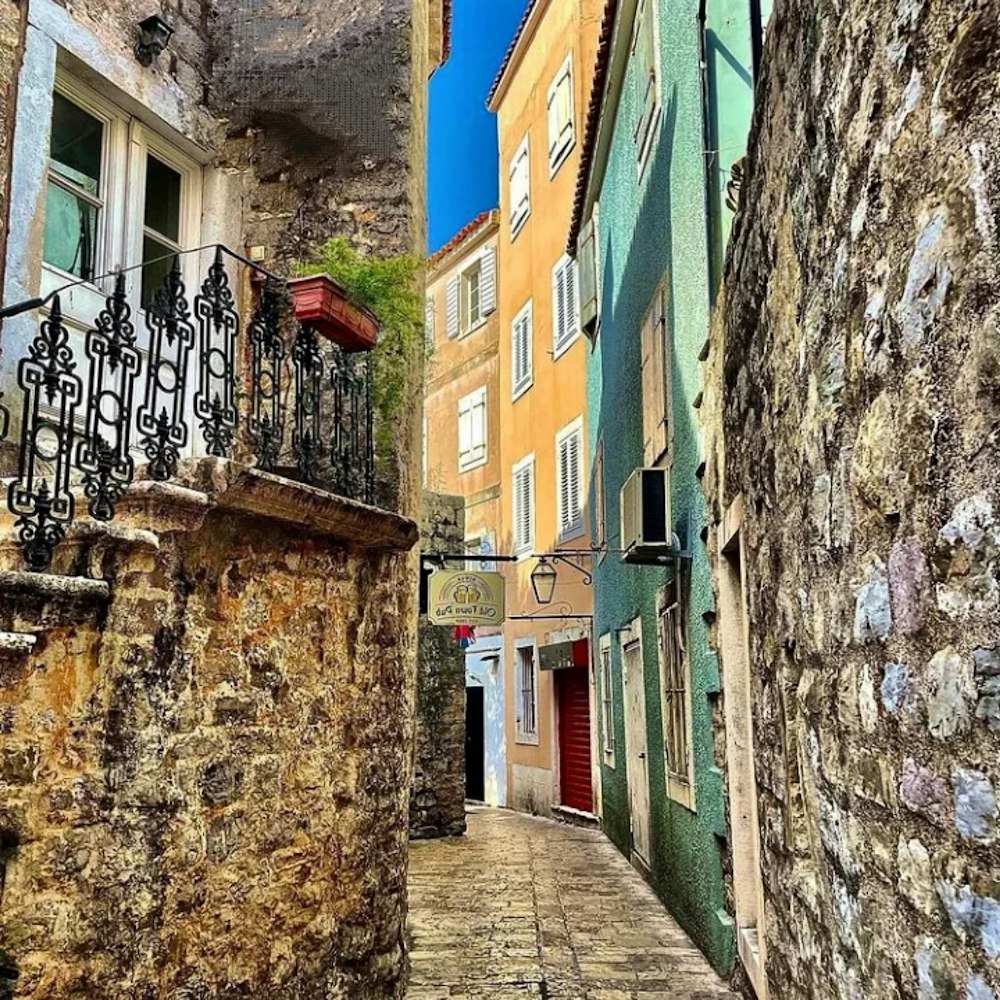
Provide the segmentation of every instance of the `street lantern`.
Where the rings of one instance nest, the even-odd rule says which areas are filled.
[[[536,599],[539,604],[547,605],[552,602],[557,579],[557,569],[543,556],[531,574],[530,578]]]
[[[135,48],[136,59],[144,66],[151,66],[156,59],[166,48],[174,32],[173,27],[158,14],[154,14],[138,23],[139,38]]]

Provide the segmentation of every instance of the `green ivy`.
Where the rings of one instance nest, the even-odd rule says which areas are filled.
[[[393,454],[397,422],[406,400],[411,364],[424,348],[424,309],[417,281],[423,264],[418,258],[408,255],[378,257],[361,255],[346,238],[333,238],[318,248],[313,261],[297,265],[296,270],[300,275],[327,274],[345,289],[350,300],[371,310],[381,325],[379,341],[374,353],[375,374],[374,401],[376,416],[376,450],[382,461]]]

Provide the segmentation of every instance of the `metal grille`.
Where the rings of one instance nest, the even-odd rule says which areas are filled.
[[[537,721],[534,658],[534,652],[532,647],[522,647],[517,649],[518,663],[518,688],[520,701],[519,708],[519,730],[521,734],[529,736],[537,735]]]
[[[667,771],[672,778],[685,784],[690,784],[690,744],[688,698],[689,665],[685,637],[685,619],[681,599],[684,590],[680,580],[676,580],[668,590],[658,620],[658,636],[664,692],[665,751]]]

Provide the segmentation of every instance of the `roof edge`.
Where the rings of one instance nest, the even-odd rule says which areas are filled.
[[[494,208],[479,214],[463,227],[446,243],[438,250],[427,258],[428,274],[435,274],[443,270],[444,266],[459,255],[459,251],[475,240],[487,235],[494,229],[499,229],[500,217],[500,208]]]
[[[533,38],[536,29],[549,5],[550,0],[530,0],[502,61],[500,67],[488,93],[486,101],[487,110],[496,113],[498,101],[503,99],[509,84],[509,72],[520,60],[520,56]]]

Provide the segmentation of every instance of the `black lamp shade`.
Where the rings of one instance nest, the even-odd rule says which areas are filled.
[[[139,39],[136,45],[136,56],[139,62],[145,66],[151,65],[167,46],[174,31],[173,27],[159,15],[154,14],[140,22],[138,26],[139,34]]]

